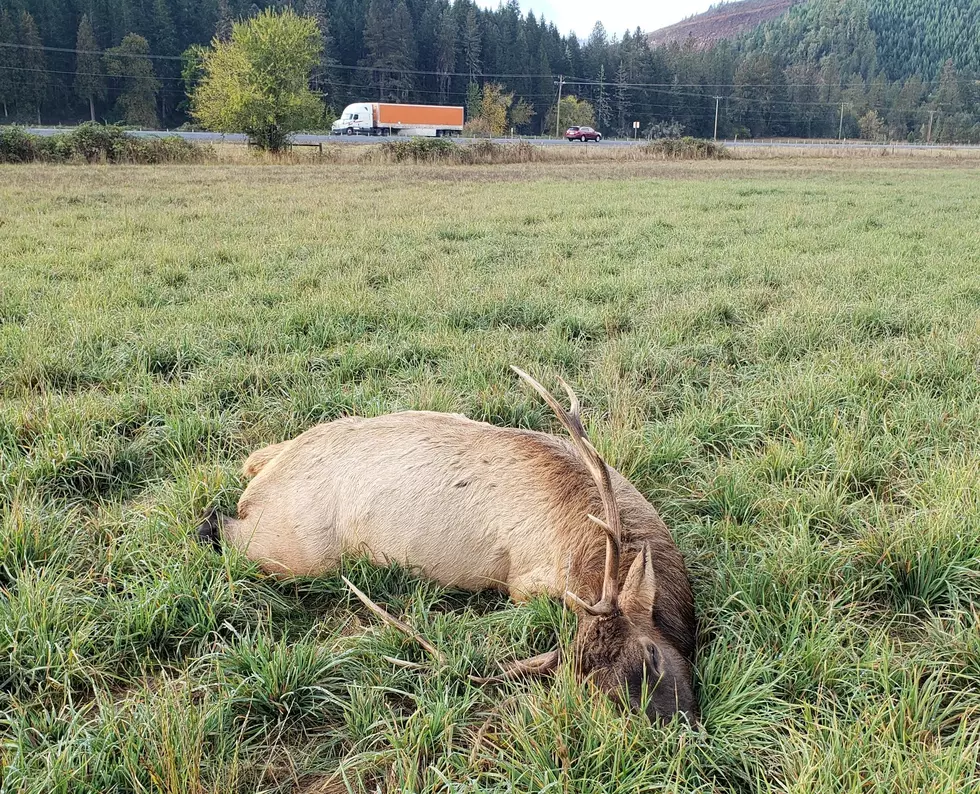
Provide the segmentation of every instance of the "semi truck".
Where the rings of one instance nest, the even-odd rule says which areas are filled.
[[[464,119],[464,108],[455,106],[399,104],[391,103],[369,103],[364,102],[347,105],[339,119],[332,124],[332,134],[405,135],[444,137],[462,134]]]

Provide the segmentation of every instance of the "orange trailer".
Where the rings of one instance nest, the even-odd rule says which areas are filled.
[[[361,134],[378,135],[401,134],[442,137],[461,134],[464,121],[464,108],[459,106],[421,105],[390,103],[355,103],[346,107],[340,117],[332,126],[333,134]]]
[[[464,112],[464,107],[421,105],[397,104],[386,103],[373,103],[375,122],[378,127],[390,126],[395,127],[430,127],[450,129],[458,127],[461,132],[463,124]]]

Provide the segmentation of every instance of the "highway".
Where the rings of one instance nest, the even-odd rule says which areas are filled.
[[[840,141],[720,140],[723,145],[731,149],[771,148],[798,149],[825,149],[845,147],[851,149],[879,149],[919,151],[950,150],[980,150],[980,145],[944,145],[920,143],[876,143],[865,141]],[[243,134],[157,130],[128,130],[127,134],[139,137],[156,137],[177,136],[186,140],[208,143],[246,143],[247,137]],[[491,138],[492,142],[501,144],[514,143],[522,140],[537,146],[631,146],[644,144],[646,140],[605,139],[598,144],[592,143],[568,142],[562,139],[536,138]],[[319,134],[298,134],[292,137],[295,144],[332,143],[346,145],[376,144],[386,139],[377,137],[357,135],[350,136],[342,135],[338,136]],[[28,127],[30,133],[45,136],[68,132],[73,128]],[[465,146],[488,138],[452,138],[452,140]]]

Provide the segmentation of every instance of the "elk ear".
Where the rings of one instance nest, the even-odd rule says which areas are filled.
[[[656,598],[656,579],[649,547],[645,545],[642,550],[637,554],[627,574],[620,598],[621,609],[629,618],[649,620]]]

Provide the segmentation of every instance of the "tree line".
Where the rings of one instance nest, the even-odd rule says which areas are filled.
[[[309,87],[335,115],[349,102],[368,100],[466,105],[468,119],[529,134],[554,134],[558,114],[564,124],[586,118],[607,135],[632,135],[637,121],[642,135],[671,130],[711,138],[717,119],[719,135],[887,138],[980,141],[977,85],[979,0],[950,0],[942,14],[924,0],[811,0],[738,39],[708,48],[679,44],[652,49],[640,29],[616,35],[598,23],[586,39],[562,34],[553,23],[521,10],[516,0],[488,10],[465,0],[286,0],[275,5],[315,19],[321,44]],[[176,126],[188,121],[188,95],[199,78],[203,49],[213,39],[228,40],[235,20],[254,16],[270,4],[227,0],[0,0],[0,108],[6,121],[71,122],[88,117],[145,126]],[[557,112],[559,81],[565,99]]]

